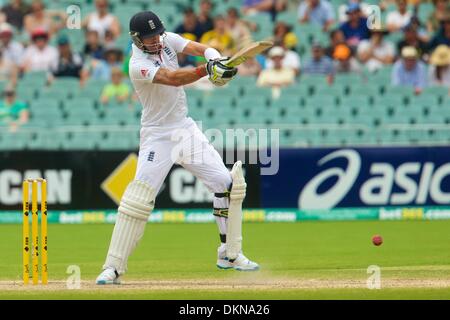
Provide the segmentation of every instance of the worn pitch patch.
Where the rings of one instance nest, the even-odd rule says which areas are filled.
[[[342,279],[282,279],[252,280],[212,280],[185,279],[181,280],[123,280],[122,285],[97,285],[93,281],[81,281],[80,291],[97,291],[160,290],[261,290],[307,289],[324,289],[367,288],[366,280]],[[450,279],[407,279],[383,278],[381,284],[382,288],[450,288]],[[0,291],[69,291],[65,281],[49,281],[49,285],[25,285],[20,281],[0,281]]]

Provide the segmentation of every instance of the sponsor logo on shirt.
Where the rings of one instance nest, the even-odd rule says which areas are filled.
[[[170,60],[174,60],[172,59],[176,58],[176,53],[171,50],[168,46],[165,46],[163,49],[165,53],[166,53]]]

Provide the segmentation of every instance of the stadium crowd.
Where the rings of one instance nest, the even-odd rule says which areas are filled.
[[[412,86],[416,94],[420,94],[424,87],[434,85],[450,87],[450,0],[421,1],[417,0],[386,0],[378,2],[378,8],[385,17],[381,23],[374,23],[372,3],[356,0],[345,1],[309,0],[294,1],[282,0],[242,0],[240,7],[229,6],[225,11],[217,12],[214,1],[200,0],[197,7],[187,7],[181,12],[182,20],[172,31],[190,39],[211,45],[226,55],[232,55],[236,50],[255,39],[254,35],[262,26],[255,22],[254,16],[267,16],[273,29],[271,37],[276,45],[264,55],[248,61],[239,67],[239,75],[257,77],[257,86],[278,88],[300,82],[305,75],[323,75],[331,85],[337,73],[350,73],[377,72],[380,68],[391,67],[391,85]],[[27,121],[27,107],[15,93],[16,86],[27,73],[47,72],[47,86],[60,77],[78,77],[81,87],[89,81],[105,81],[105,87],[99,99],[104,105],[113,100],[121,102],[133,97],[131,89],[126,81],[131,42],[123,47],[116,41],[129,30],[110,9],[112,5],[106,0],[95,0],[95,10],[89,13],[81,22],[84,38],[84,45],[80,53],[73,49],[66,25],[67,15],[62,4],[61,10],[47,9],[43,1],[11,0],[0,9],[0,81],[5,92],[0,106],[0,121],[10,121],[14,127]],[[308,41],[295,26],[276,18],[279,14],[296,9],[298,25],[316,26],[319,32],[325,33],[327,41],[321,39],[313,40],[306,53],[299,50],[300,46]],[[196,65],[205,62],[201,59],[179,55],[180,66]],[[426,19],[420,19],[418,13],[422,4],[432,5],[433,9]],[[208,82],[199,81],[196,87],[211,89]]]

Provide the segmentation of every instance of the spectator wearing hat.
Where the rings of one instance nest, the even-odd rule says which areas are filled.
[[[432,53],[429,61],[430,65],[428,69],[428,73],[429,85],[433,85],[446,86],[450,88],[450,47],[445,45],[439,45]]]
[[[23,58],[23,62],[22,67],[25,72],[30,71],[50,71],[52,67],[54,67],[58,60],[58,53],[57,49],[52,46],[48,45],[49,35],[47,30],[37,29],[32,32],[31,38],[32,40],[32,44],[28,46],[25,50]]]
[[[333,6],[329,2],[325,0],[304,0],[299,4],[298,11],[298,18],[301,24],[309,23],[321,26],[323,31],[328,31],[329,27],[334,23],[335,19],[335,15]]]
[[[86,59],[103,59],[104,53],[104,48],[100,41],[100,39],[97,31],[93,30],[86,30],[85,35],[85,39],[86,39],[83,51],[84,57]]]
[[[327,76],[331,83],[335,70],[334,69],[333,62],[330,58],[324,55],[324,51],[322,45],[318,43],[314,43],[312,46],[312,57],[306,61],[302,70],[303,74],[308,75],[314,75],[318,74]]]
[[[406,0],[396,0],[397,10],[389,12],[386,17],[386,21],[387,29],[391,32],[395,32],[400,30],[409,24],[412,15],[410,11],[408,11],[407,2]]]
[[[263,70],[260,74],[257,81],[257,85],[263,87],[282,87],[290,85],[295,82],[295,73],[293,69],[289,68],[283,66],[283,61],[285,53],[284,47],[276,46],[271,48],[268,55],[273,64],[273,68]]]
[[[54,77],[70,77],[81,78],[81,72],[83,65],[83,59],[79,54],[72,51],[68,37],[65,35],[61,35],[58,40],[58,60],[56,65],[51,70]]]
[[[441,24],[441,28],[429,43],[429,50],[431,51],[435,49],[438,45],[444,44],[448,46],[450,46],[450,11],[449,13],[443,20]]]
[[[418,51],[413,47],[404,47],[401,52],[401,59],[396,62],[393,67],[391,78],[392,85],[397,86],[410,86],[414,88],[415,94],[420,94],[422,90],[427,84],[427,73],[426,66],[423,62],[419,60]]]
[[[18,66],[22,63],[22,59],[24,51],[24,48],[21,43],[13,40],[13,31],[11,26],[7,23],[0,23],[0,45],[2,48],[4,58],[12,62],[17,66]]]
[[[57,32],[57,31],[65,26],[66,14],[62,11],[46,11],[44,3],[40,0],[34,0],[31,4],[31,12],[25,16],[24,21],[24,27],[27,32],[31,35],[34,30],[38,29],[42,29],[47,31],[50,36]]]
[[[339,44],[335,49],[333,54],[334,64],[334,70],[338,73],[348,73],[352,72],[356,73],[361,71],[361,67],[357,60],[354,58],[350,47],[345,44]]]
[[[231,35],[226,28],[225,19],[220,15],[215,17],[214,24],[214,29],[205,33],[201,38],[200,42],[204,44],[208,45],[216,49],[224,55],[231,55],[234,50],[235,44]]]
[[[406,47],[414,47],[418,53],[419,58],[423,58],[422,57],[427,50],[427,43],[421,39],[420,38],[418,32],[417,27],[411,24],[410,24],[403,29],[403,35],[404,35],[403,39],[398,42],[397,47],[397,53],[400,54],[403,48]]]
[[[367,40],[362,40],[359,44],[357,50],[358,59],[366,66],[368,70],[372,72],[377,70],[381,68],[385,65],[388,65],[392,64],[395,58],[395,47],[391,42],[384,40],[384,36],[389,32],[383,28],[375,28],[370,31],[371,35],[371,38]]]
[[[31,11],[30,6],[22,0],[12,0],[2,8],[1,12],[4,16],[4,21],[11,25],[18,30],[22,30],[24,21],[24,17]]]
[[[122,103],[129,99],[130,95],[130,89],[128,85],[122,82],[123,77],[123,73],[121,69],[114,66],[111,70],[111,82],[104,87],[102,91],[101,97],[100,99],[103,104],[106,104],[111,101],[114,100],[119,103]]]
[[[16,95],[14,90],[8,87],[3,93],[3,99],[0,103],[0,122],[10,125],[9,126],[11,132],[17,131],[18,127],[28,122],[29,118],[29,114],[28,107],[26,103],[16,100]]]
[[[188,8],[184,11],[183,18],[183,22],[177,26],[174,32],[179,34],[185,38],[194,41],[199,41],[203,33],[203,29],[198,22],[197,17],[195,13],[192,8]]]
[[[283,48],[284,51],[282,63],[283,67],[292,69],[295,73],[297,76],[300,72],[301,64],[300,57],[298,53],[292,50],[287,49],[283,44],[284,43],[276,42],[275,41],[275,45]],[[274,68],[274,66],[273,59],[267,59],[265,63],[265,65],[264,69],[270,69]]]
[[[370,33],[367,24],[367,19],[362,14],[358,3],[351,3],[348,7],[346,12],[348,17],[348,21],[344,23],[340,26],[340,29],[343,33],[347,44],[351,47],[357,47],[360,41],[365,39],[369,39]]]
[[[120,35],[121,31],[120,24],[118,18],[114,15],[109,12],[109,5],[108,0],[95,0],[95,12],[90,13],[83,22],[82,25],[84,27],[88,30],[93,30],[97,31],[101,42],[104,42],[106,33],[109,29],[113,38],[116,39]]]

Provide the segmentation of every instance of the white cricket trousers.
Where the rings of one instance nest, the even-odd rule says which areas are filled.
[[[210,192],[215,193],[224,193],[228,191],[231,185],[232,179],[229,171],[225,166],[222,159],[217,151],[213,147],[194,121],[188,117],[175,126],[151,127],[144,127],[141,129],[140,148],[136,176],[136,180],[144,181],[151,185],[157,194],[161,187],[171,168],[174,164],[178,164],[182,166],[203,182]],[[224,208],[228,207],[228,199],[214,197],[214,208]]]

